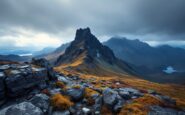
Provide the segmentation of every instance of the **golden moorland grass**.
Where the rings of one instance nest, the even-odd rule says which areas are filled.
[[[100,94],[98,92],[89,88],[85,88],[85,93],[84,97],[86,98],[89,105],[93,105],[95,102],[95,101],[92,96],[96,94]]]
[[[74,105],[74,103],[70,101],[70,99],[68,97],[61,94],[56,94],[52,96],[51,99],[51,103],[54,108],[61,110],[65,110]]]
[[[131,103],[130,104],[126,104],[121,110],[119,114],[120,115],[130,115],[128,114],[133,115],[147,115],[147,114],[149,110],[149,108],[147,107],[154,105],[158,105],[162,106],[163,104],[163,102],[155,97],[151,95],[147,94],[143,95],[145,96],[136,99]]]
[[[60,68],[61,69],[56,69],[56,71],[61,72],[67,75],[67,74],[78,75],[82,78],[85,79],[93,79],[91,78],[97,79],[93,82],[96,82],[95,87],[102,88],[106,85],[109,86],[111,86],[108,84],[102,85],[100,81],[113,81],[118,80],[123,83],[124,83],[125,87],[133,87],[137,89],[146,91],[149,90],[155,90],[155,91],[164,95],[170,96],[172,98],[176,100],[177,107],[180,108],[185,108],[185,85],[168,84],[164,84],[156,83],[141,79],[137,77],[125,74],[121,74],[118,72],[112,72],[112,71],[108,69],[104,69],[107,71],[105,71],[101,68],[95,68],[93,69],[93,73],[89,72],[88,73],[89,69],[87,72],[80,73],[82,72],[76,71],[73,67],[72,69]],[[137,106],[137,107],[141,104],[137,103],[132,104],[134,105],[128,105],[128,108],[132,106]],[[81,68],[86,70],[88,68],[83,67]],[[143,111],[144,114],[147,111]],[[138,112],[140,111],[138,110],[137,110]],[[139,112],[138,114],[140,114]]]

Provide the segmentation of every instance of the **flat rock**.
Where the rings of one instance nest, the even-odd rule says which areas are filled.
[[[104,103],[110,107],[113,107],[118,101],[117,96],[117,92],[109,88],[108,88],[104,90],[103,93],[103,99]]]
[[[119,91],[119,95],[123,98],[127,100],[130,99],[131,99],[132,96],[131,96],[129,92],[125,91]]]
[[[72,89],[68,89],[66,92],[68,93],[66,94],[70,96],[72,100],[77,101],[81,101],[79,100],[83,99],[85,91],[84,92],[84,88],[70,88]]]
[[[10,65],[1,65],[0,68],[1,72],[2,71],[6,70],[10,68]]]
[[[43,94],[36,94],[30,101],[32,104],[38,107],[45,113],[46,113],[49,107],[49,97],[47,95]]]
[[[23,102],[19,104],[12,105],[0,111],[0,115],[44,115],[40,108],[37,107],[32,104],[33,103],[27,102]]]
[[[132,95],[137,96],[143,96],[143,92],[142,94],[139,90],[131,88],[119,88],[119,91],[127,92]]]
[[[55,111],[51,114],[54,115],[70,115],[70,113],[67,109],[66,111]]]

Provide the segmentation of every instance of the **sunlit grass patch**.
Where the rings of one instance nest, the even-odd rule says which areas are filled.
[[[60,94],[56,94],[52,96],[51,99],[51,103],[54,108],[62,110],[65,110],[74,105],[74,103],[70,101],[71,100],[67,97]]]

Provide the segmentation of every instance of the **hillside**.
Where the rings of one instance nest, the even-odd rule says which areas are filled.
[[[111,73],[115,73],[117,72],[125,74],[134,74],[134,71],[127,63],[116,58],[113,52],[108,47],[101,44],[98,40],[91,32],[89,28],[85,28],[87,29],[78,29],[76,32],[76,34],[75,39],[65,51],[65,53],[59,57],[55,63],[58,69],[68,68],[73,69],[77,71],[85,72],[97,75],[103,75]]]
[[[182,62],[185,62],[185,51],[184,49],[171,47],[167,45],[164,45],[156,47],[152,47],[146,43],[138,40],[129,40],[125,38],[111,38],[111,39],[103,43],[105,45],[111,48],[117,57],[126,61],[133,65],[133,66],[145,79],[157,82],[161,82],[170,83],[168,82],[175,83],[184,83],[185,79],[184,77],[185,71],[185,63]],[[165,73],[164,71],[168,66],[172,66],[175,71],[174,73]]]

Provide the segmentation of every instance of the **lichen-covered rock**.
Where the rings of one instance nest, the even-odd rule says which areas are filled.
[[[117,92],[116,92],[113,90],[109,88],[108,88],[104,90],[103,93],[103,99],[104,103],[110,107],[113,107],[118,101],[117,96]]]
[[[47,69],[47,73],[50,80],[56,80],[57,79],[55,71],[54,71],[52,66],[51,65],[47,60],[43,58],[39,59],[35,59],[33,57],[32,61],[32,64],[42,67]]]
[[[44,115],[40,108],[37,107],[32,104],[33,103],[27,102],[23,102],[19,104],[12,105],[0,111],[0,115]]]
[[[39,86],[39,88],[41,84],[42,85],[46,82],[47,78],[47,73],[46,69],[42,68],[36,68],[38,69],[33,69],[31,73],[29,72],[31,71],[19,72],[14,70],[13,74],[11,70],[11,73],[6,77],[5,82],[5,84],[7,88],[7,92],[8,96],[13,97],[14,97],[25,94],[28,88],[29,89],[30,89],[35,86]]]
[[[119,91],[119,95],[123,98],[127,100],[130,99],[131,99],[132,96],[131,96],[129,92],[125,91]]]
[[[82,87],[78,88],[73,88],[69,89],[65,92],[67,92],[67,95],[69,95],[73,101],[81,101],[79,100],[83,99],[85,91],[84,88],[80,88]]]
[[[124,100],[118,100],[118,101],[115,105],[113,109],[114,112],[119,112],[122,108],[125,102]]]
[[[32,104],[38,107],[45,113],[46,113],[49,107],[49,97],[47,95],[43,94],[36,94],[30,101]]]

